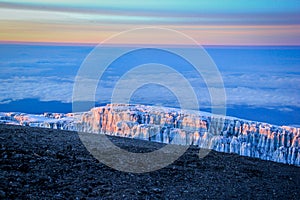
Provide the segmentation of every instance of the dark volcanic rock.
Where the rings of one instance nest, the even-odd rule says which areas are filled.
[[[4,125],[0,125],[0,199],[7,199],[139,199],[229,199],[233,198],[244,199],[297,199],[300,195],[299,189],[300,179],[300,168],[292,166],[229,154],[218,153],[212,150],[204,159],[199,159],[198,154],[199,149],[192,147],[180,158],[172,164],[160,170],[142,174],[125,173],[110,168],[96,160],[86,149],[79,138],[78,133],[46,129]],[[118,146],[132,152],[147,152],[162,148],[163,144],[154,143],[123,138],[109,137]]]

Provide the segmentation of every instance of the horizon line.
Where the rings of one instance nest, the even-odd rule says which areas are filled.
[[[0,39],[0,44],[24,45],[43,46],[89,46],[94,47],[101,44],[101,43],[78,42],[50,42],[20,41],[1,41]],[[214,47],[300,47],[300,44],[292,44],[294,45],[288,44],[238,44],[195,44],[195,46]],[[140,45],[147,46],[151,46],[151,44],[120,44],[106,43],[103,45],[113,47],[123,47],[142,46]],[[176,44],[153,44],[157,46],[179,47],[188,47],[192,45]]]

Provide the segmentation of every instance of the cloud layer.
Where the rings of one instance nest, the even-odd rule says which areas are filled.
[[[71,102],[72,98],[73,86],[77,71],[85,57],[92,48],[82,47],[49,47],[2,45],[0,49],[7,50],[0,55],[1,66],[0,69],[0,102],[4,104],[10,101],[31,98],[37,98],[43,101],[52,101]],[[260,63],[255,63],[246,69],[243,65],[247,65],[248,61],[246,54],[242,56],[243,60],[239,61],[228,55],[223,63],[219,62],[219,68],[223,79],[226,92],[227,106],[233,106],[242,105],[256,107],[262,107],[266,108],[280,107],[289,111],[291,107],[300,107],[300,96],[299,92],[300,88],[299,67],[300,62],[299,55],[297,52],[292,54],[293,60],[287,60],[286,56],[282,61],[276,57],[270,57],[275,60],[271,64],[269,58],[264,59],[257,56],[257,60],[261,59]],[[171,105],[174,101],[176,105],[176,97],[171,92],[156,86],[147,85],[134,93],[133,100],[137,102],[144,102],[150,104],[160,104],[164,101]],[[109,102],[111,98],[111,93],[116,82],[121,77],[117,74],[124,69],[126,62],[118,67],[109,69],[106,76],[100,81],[96,95],[96,99],[101,103]],[[199,100],[200,106],[210,106],[210,96],[203,79],[192,71],[183,68],[182,72],[193,87]],[[175,85],[180,90],[185,90],[177,79],[170,79],[171,75],[163,72],[146,72],[130,77],[130,83],[146,77],[156,77],[156,80],[169,78],[170,83]],[[273,49],[267,53],[277,55],[278,51]],[[218,58],[218,54],[212,54],[213,58]],[[123,87],[125,91],[128,87],[125,83]],[[225,48],[223,51],[228,52]]]

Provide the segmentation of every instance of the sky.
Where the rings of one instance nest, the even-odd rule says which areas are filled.
[[[141,1],[135,0],[119,1],[115,0],[105,1],[99,0],[95,1],[91,0],[46,0],[42,1],[26,0],[0,0],[0,42],[7,42],[82,43],[98,43],[111,36],[125,30],[150,26],[170,28],[184,33],[195,39],[199,44],[208,45],[300,45],[300,0],[294,0],[211,0],[207,1],[201,0],[178,1],[174,0],[157,0]],[[162,37],[160,43],[165,44],[173,41],[167,41],[167,37]],[[129,43],[126,39],[123,43]]]

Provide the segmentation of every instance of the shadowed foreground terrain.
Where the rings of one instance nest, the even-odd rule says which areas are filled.
[[[89,153],[79,139],[78,133],[74,132],[6,125],[0,125],[0,199],[63,199],[67,198],[72,199],[161,199],[206,199],[254,198],[263,199],[296,199],[300,194],[299,188],[300,182],[300,168],[298,167],[230,154],[219,153],[212,150],[204,159],[199,159],[198,154],[199,148],[191,147],[182,157],[167,167],[150,173],[136,174],[117,171],[101,163]],[[162,144],[125,138],[109,137],[115,144],[124,149],[134,152],[147,152],[162,148]],[[104,136],[98,135],[99,139]]]

